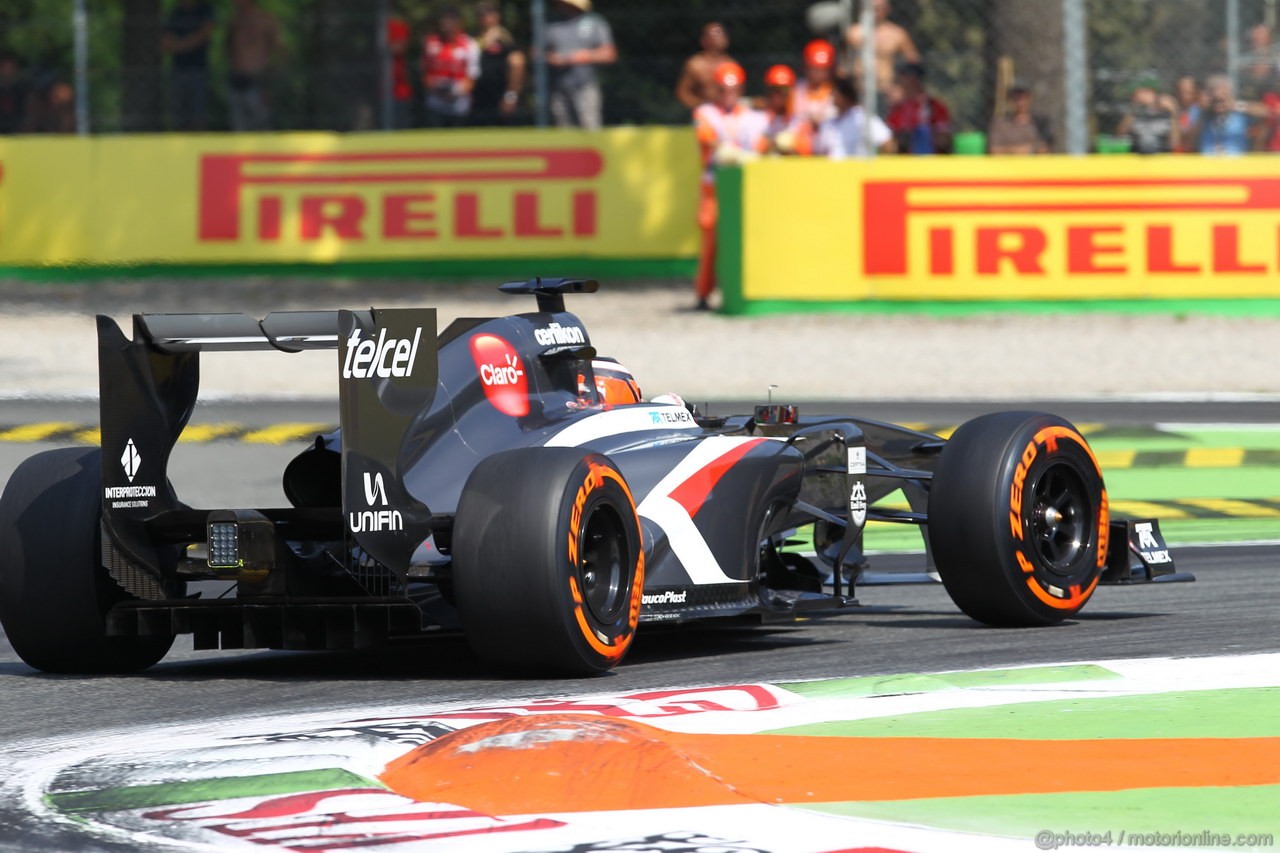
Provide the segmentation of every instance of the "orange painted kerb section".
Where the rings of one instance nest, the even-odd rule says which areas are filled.
[[[1280,784],[1280,738],[1054,740],[818,737],[775,735],[697,735],[668,732],[636,722],[581,715],[538,715],[482,724],[439,738],[392,762],[380,778],[391,790],[421,802],[449,802],[495,815],[670,808],[759,803],[786,804],[1186,787]]]

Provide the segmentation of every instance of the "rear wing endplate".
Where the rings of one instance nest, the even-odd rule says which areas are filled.
[[[120,553],[109,556],[137,567],[159,580],[170,573],[179,555],[174,547],[153,545],[145,531],[146,520],[181,507],[166,475],[170,456],[194,409],[199,389],[199,359],[201,352],[335,350],[342,446],[342,508],[347,536],[359,547],[347,551],[363,553],[403,575],[414,549],[430,534],[430,509],[406,493],[399,459],[404,436],[415,416],[430,406],[439,383],[435,309],[277,312],[260,319],[243,314],[139,314],[133,316],[133,338],[127,337],[111,317],[98,316],[101,447],[103,451],[103,497],[104,557],[109,546]]]

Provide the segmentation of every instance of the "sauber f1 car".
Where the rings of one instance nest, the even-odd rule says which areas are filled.
[[[646,402],[622,366],[597,354],[582,320],[565,310],[564,294],[594,292],[593,281],[533,279],[500,288],[536,302],[536,312],[455,322],[438,334],[435,309],[273,313],[260,321],[242,314],[134,315],[131,340],[109,317],[98,317],[101,447],[51,450],[22,462],[0,497],[0,619],[14,649],[29,665],[49,672],[116,672],[142,669],[162,659],[178,634],[193,634],[195,648],[360,649],[448,631],[462,631],[478,658],[502,668],[584,675],[606,671],[624,658],[640,625],[733,617],[772,621],[854,604],[855,585],[869,577],[859,543],[868,520],[919,525],[926,545],[926,568],[968,616],[994,626],[1048,625],[1078,613],[1100,585],[1178,579],[1155,520],[1111,521],[1098,459],[1072,424],[1044,413],[1006,412],[969,420],[948,439],[857,417],[813,416],[781,404],[730,417],[703,416],[673,397]],[[184,503],[167,479],[168,459],[196,405],[201,353],[231,350],[301,350],[335,348],[340,427],[304,448],[282,472],[288,507],[194,507]],[[189,581],[234,581],[234,594],[210,600],[186,592]],[[798,530],[813,549],[793,547]]]

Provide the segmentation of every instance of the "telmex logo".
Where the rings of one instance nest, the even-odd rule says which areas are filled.
[[[487,151],[473,150],[328,154],[207,154],[200,160],[199,235],[200,241],[238,241],[247,230],[245,222],[255,223],[251,236],[259,241],[336,239],[340,241],[462,239],[477,240],[594,237],[598,228],[597,193],[592,181],[603,171],[603,156],[589,148],[536,148]],[[547,201],[567,202],[567,212],[552,220]],[[513,184],[509,191],[492,192],[495,184]]]
[[[1000,180],[888,182],[872,181],[864,185],[864,270],[867,275],[904,276],[910,271],[942,276],[998,275],[1009,270],[1021,275],[1072,274],[1187,275],[1233,273],[1268,275],[1280,241],[1276,225],[1270,227],[1269,247],[1246,257],[1239,216],[1280,211],[1280,179],[1192,179]],[[926,258],[927,269],[910,269],[909,259]],[[1200,214],[1194,223],[1175,221],[1177,214]],[[993,224],[1003,214],[1009,224]],[[911,244],[923,235],[925,246]]]
[[[488,334],[479,334],[471,337],[470,348],[487,400],[499,411],[513,417],[523,417],[529,413],[528,382],[524,366],[516,349],[503,338]]]

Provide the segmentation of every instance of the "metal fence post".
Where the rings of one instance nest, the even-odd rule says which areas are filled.
[[[89,59],[88,24],[86,0],[75,0],[72,19],[74,48],[75,100],[76,132],[81,135],[86,135],[90,132],[88,59]]]
[[[379,28],[376,41],[380,66],[379,73],[380,117],[382,130],[386,131],[394,129],[393,98],[393,65],[389,37],[389,0],[378,0],[377,24]]]
[[[862,34],[861,56],[862,74],[862,93],[864,120],[863,135],[867,159],[874,159],[877,153],[873,137],[873,118],[877,115],[878,107],[878,82],[876,64],[876,21],[873,3],[869,0],[863,0],[860,12],[860,26]]]
[[[545,39],[546,25],[546,0],[532,0],[531,4],[532,50],[534,77],[534,94],[536,101],[536,123],[538,127],[546,127],[549,122],[549,94]]]
[[[1087,87],[1087,14],[1084,0],[1062,0],[1064,59],[1065,70],[1064,81],[1064,95],[1067,154],[1082,155],[1088,152],[1088,105],[1089,93]]]
[[[1227,63],[1227,71],[1232,83],[1233,90],[1239,98],[1240,45],[1240,37],[1241,33],[1239,0],[1227,0],[1225,7],[1225,15]]]

